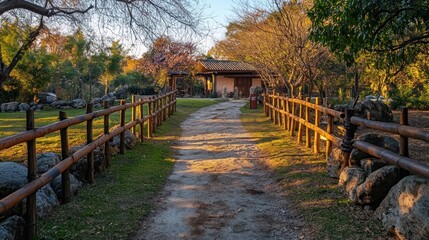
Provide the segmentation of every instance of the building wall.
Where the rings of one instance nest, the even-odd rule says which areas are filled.
[[[222,94],[223,88],[225,85],[227,88],[228,93],[234,91],[234,78],[229,78],[224,76],[218,75],[216,78],[217,83],[216,84],[216,90],[219,96],[223,95]],[[252,86],[257,86],[261,87],[262,85],[262,79],[260,78],[253,78],[252,81]]]
[[[221,96],[222,95],[223,87],[226,86],[228,93],[234,91],[234,79],[232,78],[228,78],[224,76],[217,76],[216,79],[217,83],[216,84],[216,90],[219,96]]]

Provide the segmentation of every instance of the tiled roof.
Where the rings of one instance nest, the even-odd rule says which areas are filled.
[[[199,61],[205,69],[209,70],[210,71],[256,71],[256,68],[250,64],[245,62],[237,61],[221,60],[217,60],[209,59],[207,60],[201,60]]]

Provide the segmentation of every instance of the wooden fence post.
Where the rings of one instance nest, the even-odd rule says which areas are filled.
[[[148,115],[149,117],[147,121],[147,136],[149,140],[151,138],[152,130],[152,115],[151,117],[152,113],[152,109],[151,104],[152,99],[153,98],[149,97],[148,108]]]
[[[132,108],[132,112],[131,117],[133,118],[130,120],[134,122],[136,119],[136,114],[137,116],[136,110],[136,106],[133,106]],[[136,103],[136,96],[134,95],[132,95],[132,97],[131,101],[133,104]],[[136,135],[136,126],[133,126],[132,129],[132,133],[135,137]]]
[[[310,128],[306,126],[305,136],[306,138],[306,146],[307,148],[311,148],[311,143]],[[305,121],[308,122],[309,122],[310,116],[310,109],[307,105],[306,107],[305,116]],[[310,98],[308,97],[306,97],[305,101],[308,102],[310,102]]]
[[[176,90],[173,95],[174,95],[174,102],[175,100],[174,105],[174,112],[178,111],[177,110],[177,90]]]
[[[167,99],[168,108],[167,111],[168,119],[171,115],[171,107],[170,102],[171,104],[171,99],[172,95],[170,94],[168,94]]]
[[[125,131],[121,133],[120,134],[120,141],[119,152],[120,154],[124,154],[125,152]],[[125,124],[125,113],[126,109],[122,109],[120,112],[120,127],[123,127]],[[121,100],[120,103],[121,105],[125,105],[125,100]]]
[[[401,134],[400,139],[400,155],[402,156],[409,157],[409,147],[408,149],[409,142],[408,144],[409,140],[408,137],[402,136]],[[405,108],[405,107],[401,109],[400,122],[401,125],[409,125],[408,120],[408,108]]]
[[[144,120],[144,114],[143,101],[140,97],[139,102],[140,103],[139,108],[140,115],[139,117],[141,122],[140,125],[140,139],[142,143],[144,140],[144,123],[143,118]]]
[[[328,121],[327,132],[328,134],[332,134],[333,133],[334,123],[334,117],[332,115],[328,114]],[[326,139],[326,159],[327,161],[330,153],[331,153],[332,149],[332,141],[328,139]]]
[[[278,117],[277,122],[278,120],[278,126],[281,126],[282,124],[282,118],[283,114],[280,111],[281,107],[281,103],[280,96],[281,95],[277,94],[277,103],[278,113]]]
[[[110,166],[111,159],[110,152],[110,140],[108,141],[106,141],[104,145],[105,146],[104,151],[104,160],[103,167],[109,168]],[[105,114],[107,115],[104,115],[104,133],[105,135],[109,134],[109,114]],[[109,108],[109,102],[107,101],[103,101],[104,110]]]
[[[94,153],[92,150],[91,152],[87,154],[87,167],[88,167],[86,179],[90,185],[91,184],[94,183]],[[86,133],[87,145],[89,145],[93,140],[93,119],[91,119],[87,121],[87,126],[86,124],[87,129]],[[93,111],[93,105],[89,103],[87,106],[86,113],[92,113]]]
[[[274,100],[274,94],[270,95],[270,105],[271,103],[270,112],[270,116],[271,122],[274,122],[274,112],[275,114],[274,107],[275,107]]]
[[[302,142],[302,132],[303,132],[302,130],[303,126],[301,122],[299,122],[298,125],[298,135],[297,142],[300,143]],[[299,107],[299,118],[302,119],[303,117],[303,111],[302,111],[303,106],[300,102]],[[303,99],[301,98],[300,98],[301,100]]]
[[[35,239],[36,235],[36,211],[37,213],[36,204],[36,192],[27,197],[26,204],[26,233],[27,239]],[[27,142],[27,149],[28,171],[27,175],[28,183],[37,179],[37,175],[36,152],[36,140],[31,140]],[[26,130],[32,130],[35,128],[34,117],[34,110],[27,110],[26,113]]]
[[[355,133],[358,127],[352,124],[350,119],[352,118],[354,114],[354,110],[352,109],[347,109],[345,113],[344,124],[344,128],[346,129],[346,133],[340,146],[342,153],[344,161],[342,162],[340,171],[341,171],[346,167],[351,165],[348,161],[351,152],[353,148],[353,144],[352,142],[355,136]]]
[[[284,130],[287,130],[288,128],[288,113],[287,115],[288,107],[287,109],[288,102],[286,96],[283,100],[283,106],[282,108],[285,113],[283,116],[284,128]]]
[[[296,108],[295,110],[296,104],[293,102],[291,102],[291,112],[290,123],[290,127],[289,132],[290,130],[290,136],[294,136],[295,128],[295,122],[296,122],[294,118],[292,117],[295,116]]]
[[[69,203],[71,199],[70,178],[70,174],[69,169],[66,169],[62,174],[61,178],[62,180],[62,199],[63,203]],[[68,136],[67,132],[67,128],[60,129],[61,147],[62,159],[66,159],[69,155]],[[59,114],[59,120],[62,121],[67,119],[67,115],[66,112],[60,111]]]
[[[319,153],[320,151],[320,134],[315,131],[314,132],[314,153]],[[315,120],[314,124],[316,128],[319,128],[320,126],[320,113],[316,108],[315,110]],[[320,105],[320,97],[318,97],[317,96],[315,105]]]

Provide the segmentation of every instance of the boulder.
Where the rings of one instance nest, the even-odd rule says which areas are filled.
[[[356,190],[357,203],[361,205],[368,205],[374,207],[378,206],[388,193],[391,187],[398,183],[401,179],[400,169],[398,167],[391,165],[380,168],[375,171],[368,176],[363,184],[359,185]]]
[[[0,223],[0,238],[4,240],[9,240],[24,239],[25,221],[22,217],[16,215],[6,218],[6,219]]]
[[[339,178],[341,171],[341,165],[343,162],[347,162],[347,160],[342,151],[339,147],[337,147],[332,150],[328,157],[327,166],[327,171],[329,176],[335,178]]]
[[[52,152],[46,152],[48,153],[38,154],[37,157],[37,172],[38,174],[42,174],[46,172],[60,162],[60,159],[58,155]]]
[[[82,182],[86,182],[87,168],[88,170],[87,157],[85,156],[79,160],[71,166],[70,171],[78,180]],[[95,148],[93,152],[94,154],[94,171],[96,172],[100,172],[104,171],[105,167],[104,162],[104,143],[102,146]],[[112,156],[117,154],[119,152],[119,148],[114,144],[110,143],[111,148],[110,149]],[[70,154],[74,153],[83,147],[84,145],[80,146],[76,146],[70,149]]]
[[[342,171],[340,175],[339,182],[338,184],[341,190],[348,195],[350,199],[354,202],[356,202],[356,191],[357,187],[365,181],[366,175],[362,168],[358,167],[347,167],[342,170]]]
[[[4,103],[0,105],[1,112],[14,112],[19,110],[19,107],[20,103],[18,102],[10,102],[8,103]]]
[[[21,188],[28,182],[27,177],[27,168],[23,165],[18,163],[12,162],[0,162],[0,198],[3,198],[15,191]],[[37,215],[40,217],[44,217],[48,213],[56,206],[58,205],[58,201],[55,194],[50,186],[46,185],[37,191],[36,203],[37,207]],[[14,214],[21,215],[25,214],[25,205],[21,202],[12,209],[11,213]]]
[[[392,188],[375,213],[381,221],[385,229],[394,233],[401,239],[429,239],[429,219],[428,215],[429,211],[429,180],[415,175],[411,175],[404,178]]]
[[[356,138],[356,140],[358,140],[366,142],[386,149],[395,153],[399,153],[399,145],[398,141],[391,137],[378,134],[365,134]],[[370,158],[373,157],[369,154],[364,152],[357,149],[353,149],[350,155],[349,161],[351,165],[353,165],[360,166],[361,162],[361,160],[366,158]]]
[[[37,94],[34,98],[34,102],[39,104],[50,104],[56,101],[57,100],[57,96],[53,93],[44,92]]]
[[[103,99],[101,98],[95,98],[91,100],[90,103],[94,105],[99,104],[101,105],[103,101]]]
[[[128,149],[132,149],[135,145],[137,141],[137,139],[133,133],[129,130],[127,130],[123,133],[125,133],[125,148]],[[120,135],[118,135],[113,138],[113,143],[119,147],[120,145]],[[120,126],[118,125],[117,125],[110,129],[110,132]]]
[[[389,106],[384,103],[380,101],[365,100],[363,101],[358,101],[354,107],[354,115],[362,118],[366,118],[370,115],[370,120],[386,122],[393,122],[393,114]],[[336,111],[345,112],[346,109],[350,109],[353,103],[351,102],[347,104],[338,104],[333,107]]]
[[[68,102],[63,100],[59,100],[55,101],[52,103],[51,104],[52,107],[58,109],[59,109],[64,106],[67,106],[68,104]]]
[[[61,175],[60,175],[55,178],[54,179],[50,184],[58,199],[62,200],[62,179]],[[70,174],[70,186],[72,195],[77,195],[78,192],[82,185],[82,183],[72,174]]]
[[[71,104],[71,107],[79,109],[81,108],[85,108],[86,106],[86,101],[83,99],[74,99],[73,101],[72,99],[70,106]]]
[[[128,86],[126,85],[124,86],[120,86],[116,88],[113,92],[115,96],[119,99],[125,99],[127,98]]]
[[[37,216],[41,218],[43,218],[49,215],[59,203],[58,199],[55,193],[50,185],[48,184],[43,187],[36,192],[36,200]]]
[[[387,166],[387,162],[383,160],[375,158],[365,158],[360,161],[360,164],[362,168],[366,173],[368,175],[377,170],[385,166]]]
[[[30,110],[30,105],[26,103],[20,103],[18,107],[19,111],[26,111]]]

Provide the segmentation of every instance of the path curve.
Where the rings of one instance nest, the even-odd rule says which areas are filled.
[[[293,218],[284,196],[277,185],[271,173],[264,165],[254,140],[244,129],[240,121],[240,108],[246,103],[242,101],[228,101],[200,109],[180,125],[183,130],[182,135],[176,146],[177,150],[175,157],[176,161],[173,172],[169,178],[159,199],[155,210],[142,225],[142,229],[134,239],[299,239],[299,233],[296,229],[302,226],[299,221]]]

